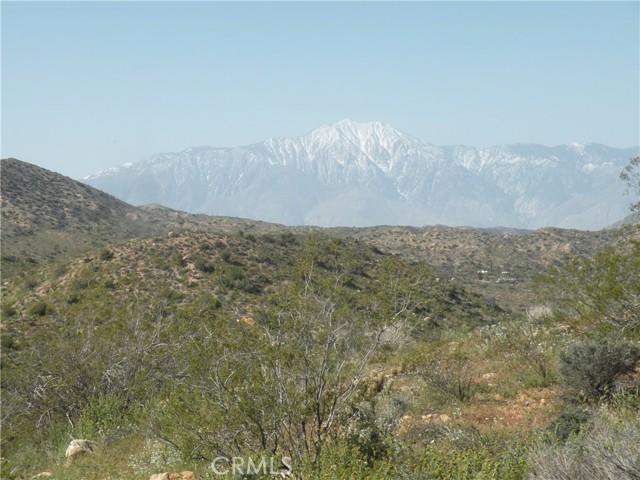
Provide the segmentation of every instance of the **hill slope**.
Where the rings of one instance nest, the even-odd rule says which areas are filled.
[[[576,419],[570,390],[555,370],[558,359],[596,329],[620,334],[596,312],[573,313],[577,301],[603,298],[623,322],[634,318],[638,287],[633,281],[640,266],[637,227],[593,232],[553,229],[530,231],[437,227],[293,228],[232,218],[190,215],[155,205],[137,209],[70,180],[20,162],[8,161],[3,174],[3,212],[14,251],[39,247],[60,262],[40,268],[29,283],[13,278],[3,281],[2,362],[2,478],[32,478],[43,471],[56,478],[95,480],[110,478],[148,479],[153,473],[192,470],[198,479],[211,477],[211,452],[248,456],[268,452],[290,455],[301,478],[494,478],[517,479],[551,460],[531,458],[543,436],[558,436],[576,426],[588,442],[587,418],[601,419],[600,400]],[[615,384],[619,389],[605,432],[613,439],[602,441],[624,455],[638,444],[637,411],[638,378],[632,371]],[[572,270],[579,276],[553,285],[569,293],[570,313],[561,299],[533,294],[530,279],[535,272],[562,261],[567,252],[589,257],[608,243],[612,249]],[[63,457],[70,437],[94,440],[96,451],[70,462]],[[534,307],[520,316],[474,292],[482,291]],[[617,426],[632,425],[619,443]],[[619,348],[635,349],[632,343],[618,343]],[[568,414],[572,423],[559,430]],[[313,449],[305,441],[318,438]],[[35,195],[24,182],[37,186]],[[602,371],[596,360],[591,370]]]
[[[3,274],[8,274],[29,264],[36,264],[69,253],[73,253],[120,239],[131,238],[156,231],[147,221],[149,216],[143,211],[121,201],[112,196],[64,176],[16,159],[2,159],[1,194]]]
[[[178,211],[159,205],[149,205],[135,207],[97,189],[62,175],[13,158],[1,160],[2,272],[6,279],[16,273],[32,271],[48,261],[71,257],[94,248],[142,236],[158,234],[185,229],[227,232],[273,230],[279,227],[244,219],[195,215]]]
[[[437,226],[419,228],[383,226],[360,228],[338,228],[326,229],[308,226],[292,227],[239,218],[196,215],[170,209],[157,204],[134,207],[93,188],[58,174],[15,159],[2,160],[2,265],[5,278],[10,278],[14,273],[29,274],[47,261],[73,258],[77,254],[141,236],[194,231],[279,235],[286,231],[297,234],[321,233],[334,237],[353,237],[374,245],[383,251],[426,262],[435,268],[442,278],[455,278],[457,282],[495,299],[502,305],[518,309],[526,308],[531,299],[529,283],[535,274],[543,272],[551,265],[560,262],[567,253],[591,255],[611,241],[619,229],[613,229],[594,232],[558,229],[524,230],[456,228]],[[514,280],[504,283],[498,282],[502,277]],[[480,270],[487,270],[486,274],[478,275]]]

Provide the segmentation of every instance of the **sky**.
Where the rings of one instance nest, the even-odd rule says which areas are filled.
[[[180,151],[190,146],[230,147],[251,144],[271,137],[298,137],[321,125],[345,119],[385,122],[430,144],[485,146],[515,143],[563,144],[596,142],[615,147],[640,146],[640,2],[95,2],[1,2],[1,153],[80,179],[105,167],[141,160],[155,153]]]

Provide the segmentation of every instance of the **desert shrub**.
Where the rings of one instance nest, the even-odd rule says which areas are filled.
[[[81,271],[79,275],[71,282],[70,288],[74,290],[83,290],[87,289],[91,286],[94,281],[96,276],[94,271],[92,267],[87,267]]]
[[[122,396],[112,394],[108,394],[91,400],[82,410],[77,421],[75,422],[73,435],[82,438],[99,438],[118,430],[127,431],[127,427],[136,422],[136,407],[131,407],[126,404]]]
[[[204,252],[207,252],[212,250],[212,246],[210,243],[206,242],[202,242],[199,246],[199,249]]]
[[[403,414],[407,411],[408,405],[405,399],[394,396],[390,397],[385,397],[371,400],[367,402],[362,402],[354,411],[353,417],[347,433],[347,443],[357,447],[369,466],[373,466],[374,462],[385,458],[392,447],[393,439],[392,434],[397,426]]]
[[[633,413],[625,416],[614,415],[607,411],[600,411],[589,425],[581,433],[570,437],[565,444],[541,444],[530,452],[528,458],[530,469],[529,478],[543,480],[568,479],[585,479],[630,480],[640,478],[640,424]]]
[[[526,317],[509,322],[502,330],[504,346],[517,354],[519,362],[529,367],[537,375],[539,386],[548,386],[555,378],[555,357],[554,344],[547,328],[545,328],[544,321],[547,315],[541,316],[533,309],[528,311]]]
[[[482,446],[460,449],[452,448],[445,443],[439,443],[432,447],[428,448],[425,454],[424,463],[420,471],[424,478],[435,479],[479,480],[508,479],[521,479],[526,471],[526,461],[524,455],[524,449],[512,451],[508,450],[497,452]]]
[[[392,463],[393,473],[384,478],[425,479],[513,480],[523,478],[527,472],[526,455],[527,449],[535,437],[499,431],[482,434],[474,429],[461,429],[434,424],[421,426],[421,429],[431,429],[426,435],[419,437],[418,442],[411,447],[403,435],[400,439],[401,448],[396,453],[396,457]]]
[[[391,479],[414,480],[459,480],[518,480],[524,478],[527,472],[526,457],[526,442],[519,438],[510,438],[505,442],[492,443],[464,442],[460,444],[452,437],[435,440],[414,450],[402,445],[396,444],[390,456],[371,464],[364,453],[356,446],[348,444],[344,439],[336,441],[325,448],[316,462],[304,462],[299,469],[294,462],[294,473],[302,478],[327,480],[341,478],[369,480],[386,480]]]
[[[580,432],[585,424],[591,419],[592,415],[591,410],[585,406],[569,402],[564,407],[562,411],[558,417],[552,421],[548,428],[553,438],[563,441]]]
[[[33,276],[28,276],[28,277],[24,279],[24,285],[27,290],[31,290],[35,288],[38,284],[39,283],[38,279]]]
[[[269,233],[264,233],[266,234],[262,234],[260,238],[265,242],[268,243],[277,243],[277,239],[274,235]]]
[[[294,234],[290,232],[285,232],[280,235],[278,239],[278,243],[282,246],[286,246],[295,244],[296,242],[296,238]]]
[[[168,444],[163,443],[156,439],[147,439],[140,450],[129,457],[129,465],[134,472],[144,478],[148,478],[148,473],[154,471],[160,472],[168,470],[171,467],[181,465],[183,461],[178,450]]]
[[[269,451],[290,456],[297,462],[308,457],[312,463],[319,461],[325,447],[344,440],[345,431],[354,416],[352,405],[357,402],[360,387],[367,377],[365,369],[378,350],[383,332],[410,317],[410,305],[399,301],[407,294],[398,285],[395,292],[380,287],[380,295],[394,296],[386,300],[389,310],[364,301],[371,297],[344,288],[339,281],[341,276],[317,267],[314,259],[305,252],[291,268],[291,281],[269,291],[262,307],[254,310],[251,317],[230,319],[218,314],[198,322],[191,334],[199,340],[184,349],[181,353],[189,386],[175,386],[163,419],[158,419],[158,430],[180,447],[186,458],[205,458],[218,451],[229,458],[239,453]],[[384,444],[381,425],[364,413],[358,426],[363,441],[350,443],[367,468],[367,455],[360,451],[369,449],[370,459],[382,454],[373,444]],[[241,281],[246,274],[242,268],[227,264],[221,265],[219,273],[228,272],[230,281]]]
[[[3,426],[3,431],[22,439],[30,438],[34,445],[48,441],[52,430],[58,424],[68,425],[72,423],[89,431],[109,429],[118,425],[126,411],[144,403],[175,375],[175,364],[169,354],[172,350],[170,338],[164,334],[168,320],[156,319],[153,330],[139,328],[149,320],[141,313],[127,312],[112,315],[108,324],[98,318],[93,325],[87,325],[84,318],[62,318],[59,327],[60,335],[51,336],[42,331],[43,338],[31,338],[39,348],[24,347],[20,352],[19,362],[12,371],[11,378],[3,379],[3,409],[9,422]]]
[[[12,335],[7,333],[5,333],[1,335],[0,340],[0,346],[1,344],[3,350],[9,350],[15,348],[15,343],[14,339]]]
[[[114,254],[112,250],[108,248],[104,247],[106,248],[101,249],[99,255],[100,260],[106,261],[110,260],[114,258]]]
[[[184,258],[179,252],[176,252],[171,255],[170,260],[171,265],[175,266],[176,267],[182,267],[186,265],[186,262]]]
[[[318,480],[349,479],[355,480],[376,479],[380,479],[385,478],[381,475],[376,475],[376,473],[367,462],[366,458],[357,446],[349,444],[343,440],[339,440],[326,447],[318,458],[313,461],[306,459],[293,463],[293,474],[305,479]]]
[[[222,260],[226,263],[232,263],[232,254],[230,250],[228,249],[224,249],[220,254]]]
[[[594,326],[604,331],[616,331],[623,330],[636,335],[640,334],[640,310],[637,305],[640,292],[640,242],[631,240],[626,244],[606,248],[592,257],[573,257],[560,269],[555,269],[548,276],[539,278],[539,284],[548,287],[547,292],[568,313],[574,315],[576,321]]]
[[[439,359],[433,363],[424,367],[421,374],[428,387],[446,397],[453,398],[463,402],[468,400],[472,397],[474,390],[473,374],[474,374],[472,362],[467,354],[461,351],[456,351],[447,357]]]
[[[48,306],[46,302],[42,300],[39,300],[30,305],[26,312],[30,314],[31,315],[42,316],[46,315],[48,310]]]
[[[584,341],[576,341],[560,354],[559,367],[561,380],[567,394],[574,398],[578,397],[590,401],[611,398],[617,380],[623,375],[633,371],[640,361],[640,346],[626,341],[614,341],[604,338],[597,338]]]
[[[15,316],[17,312],[13,305],[5,301],[2,306],[2,316],[3,318]]]
[[[79,302],[81,298],[80,293],[76,291],[72,291],[71,293],[70,291],[66,298],[66,303],[69,305],[75,304]]]
[[[214,263],[202,257],[197,257],[194,261],[194,266],[199,270],[205,273],[212,273],[215,269]]]

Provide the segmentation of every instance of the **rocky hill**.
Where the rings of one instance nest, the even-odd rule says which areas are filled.
[[[317,233],[333,237],[358,239],[375,246],[382,251],[425,262],[432,266],[441,278],[459,283],[494,299],[504,306],[521,309],[531,302],[530,284],[534,276],[561,262],[568,254],[591,255],[613,240],[622,231],[618,228],[596,231],[585,231],[549,228],[536,230],[456,228],[439,225],[424,227],[391,226],[326,228],[307,226],[291,227],[241,218],[190,214],[156,204],[134,207],[98,190],[64,176],[15,159],[2,160],[2,268],[6,279],[17,273],[24,276],[51,261],[70,259],[80,253],[137,237],[196,231],[230,234],[264,234],[279,235],[286,231],[295,234]]]
[[[97,189],[62,175],[13,158],[1,160],[2,271],[5,278],[14,274],[33,270],[53,260],[71,257],[85,251],[112,243],[142,236],[158,234],[181,229],[228,231],[267,229],[265,224],[247,220],[221,217],[215,218],[176,211],[160,205],[145,205],[139,209]]]
[[[1,160],[2,269],[5,276],[30,266],[37,265],[66,254],[71,254],[121,239],[130,238],[157,231],[148,221],[149,217],[145,212],[96,189],[61,175],[13,158]]]

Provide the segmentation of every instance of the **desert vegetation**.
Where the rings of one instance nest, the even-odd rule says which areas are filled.
[[[387,253],[362,241],[320,235],[176,233],[113,245],[90,252],[60,268],[42,271],[32,284],[5,286],[3,328],[3,478],[27,478],[46,470],[60,478],[146,478],[159,471],[190,469],[203,478],[213,478],[210,465],[218,457],[290,458],[294,473],[307,478],[577,478],[585,468],[584,451],[602,472],[622,471],[633,479],[638,457],[623,445],[637,443],[639,333],[636,303],[640,244],[632,232],[594,257],[575,257],[538,279],[540,304],[521,314],[506,310],[456,282],[443,279],[426,263]],[[71,438],[89,438],[98,445],[93,453],[68,465],[62,455]],[[602,449],[601,441],[615,446],[615,459]]]
[[[231,468],[233,458],[273,461],[277,472],[298,478],[409,479],[513,479],[638,478],[640,470],[640,305],[640,231],[637,225],[596,233],[550,230],[517,235],[459,232],[445,228],[300,231],[218,218],[218,225],[184,217],[183,227],[100,243],[81,251],[62,253],[9,276],[2,285],[2,479],[29,479],[44,473],[59,479],[147,479],[155,473],[190,471],[198,478],[226,478],[211,467],[215,464],[229,479],[242,477]],[[64,458],[71,439],[87,440],[88,453]],[[518,279],[516,283],[495,281],[504,273]],[[274,478],[264,469],[253,478]]]

